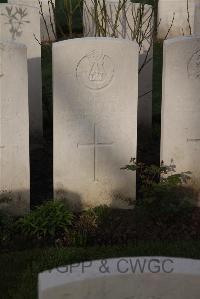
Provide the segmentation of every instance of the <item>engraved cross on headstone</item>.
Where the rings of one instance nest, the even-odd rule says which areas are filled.
[[[79,142],[77,145],[77,147],[92,147],[93,149],[93,157],[94,163],[93,174],[94,172],[93,180],[96,181],[96,150],[98,147],[102,147],[111,146],[113,145],[113,142],[108,143],[100,142],[102,143],[97,142],[96,133],[96,124],[94,124],[93,133],[93,142],[91,143],[80,144]]]

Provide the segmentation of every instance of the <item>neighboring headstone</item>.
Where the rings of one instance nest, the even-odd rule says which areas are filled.
[[[104,18],[108,21],[104,23],[106,35],[105,33],[104,36],[110,37],[125,38],[125,24],[123,2],[122,3],[118,1],[112,0],[107,0],[106,2],[106,6],[107,18]],[[101,15],[100,11],[99,10],[99,15]]]
[[[28,85],[27,62],[27,51],[25,46],[21,44],[0,42],[0,125],[0,208],[15,214],[19,215],[23,214],[29,210],[30,201],[29,197],[30,189],[29,160],[29,128],[28,105]]]
[[[103,260],[89,261],[77,264],[74,264],[47,271],[39,274],[38,287],[39,299],[62,299],[66,298],[75,299],[80,299],[84,298],[91,299],[165,299],[199,299],[200,287],[200,260],[185,259],[168,257],[126,257],[120,258]]]
[[[83,20],[84,36],[87,37],[102,36],[122,38],[126,38],[130,40],[137,40],[139,44],[143,40],[141,47],[142,52],[148,48],[149,42],[152,38],[153,24],[154,19],[153,15],[152,6],[150,5],[138,3],[133,3],[128,0],[106,0],[105,3],[102,1],[95,2],[94,0],[84,0],[83,13]],[[98,26],[96,26],[96,19],[100,26],[100,30],[98,32]],[[146,39],[143,39],[142,34],[139,35],[138,31],[142,32]],[[141,24],[140,19],[142,19],[142,23]]]
[[[193,34],[194,30],[194,26],[195,4],[199,3],[199,0],[159,0],[158,5],[158,38],[163,40],[166,36],[169,38],[173,37]]]
[[[129,0],[113,1],[106,0],[106,10],[102,9],[104,3],[91,0],[85,0],[84,5],[83,12],[86,15],[83,17],[84,33],[85,36],[99,36],[103,35],[109,37],[115,37],[128,39],[137,41],[140,47],[139,56],[139,90],[138,113],[138,125],[140,136],[146,138],[151,135],[152,119],[152,106],[153,72],[153,40],[154,18],[152,6],[139,3],[131,3]],[[98,12],[98,19],[102,29],[99,32],[95,23],[95,12]],[[98,3],[98,10],[95,6],[95,3]]]
[[[129,2],[129,0],[117,1],[119,0],[106,0],[105,2],[101,1],[88,0],[84,0],[83,5],[83,29],[85,37],[104,36],[121,38],[125,38],[124,9],[122,8],[126,5],[123,3]]]
[[[199,4],[195,6],[195,11],[194,26],[194,34],[200,35],[200,4]]]
[[[138,3],[134,3],[130,2],[131,3],[127,3],[125,13],[126,27],[125,32],[126,30],[126,38],[130,40],[136,39],[140,47],[140,53],[143,53],[147,51],[152,42],[153,31],[154,21],[154,15],[152,6],[150,5]]]
[[[180,37],[168,40],[164,42],[163,80],[162,107],[161,146],[161,158],[166,165],[175,165],[178,173],[188,171],[192,172],[193,181],[199,181],[200,177],[200,170],[199,166],[200,162],[200,104],[199,94],[200,96],[200,37],[194,36],[189,37]]]
[[[95,24],[93,14],[93,5],[94,5],[92,0],[83,0],[83,33],[85,37],[95,36]]]
[[[54,101],[54,190],[55,198],[68,199],[75,208],[90,207],[105,204],[120,207],[129,207],[135,197],[135,173],[119,169],[128,162],[131,157],[136,157],[137,129],[138,70],[138,48],[136,43],[119,39],[105,38],[81,38],[61,42],[53,44],[53,79]]]
[[[0,4],[0,24],[1,28],[0,33],[0,39],[4,41],[10,41],[23,43],[27,46],[28,66],[29,97],[30,128],[30,132],[31,136],[37,139],[42,137],[43,126],[42,125],[42,89],[41,66],[41,45],[39,44],[40,40],[40,18],[38,13],[38,9],[33,7],[21,5]]]
[[[140,48],[139,53],[139,88],[138,111],[138,132],[140,133],[140,137],[144,140],[151,136],[152,120],[152,101],[153,79],[153,42],[154,20],[154,15],[153,10],[151,5],[143,5],[139,3],[129,3],[126,7],[125,17],[126,29],[126,38],[131,40],[135,39],[138,43]]]
[[[8,0],[9,5],[10,4],[23,4],[27,6],[31,6],[36,7],[38,8],[38,12],[40,15],[41,36],[41,41],[47,42],[50,41],[55,41],[56,37],[55,20],[54,21],[53,4],[55,8],[55,0]]]

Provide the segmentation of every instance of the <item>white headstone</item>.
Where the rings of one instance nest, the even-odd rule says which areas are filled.
[[[199,3],[199,0],[159,0],[158,5],[158,38],[163,39],[167,36],[168,38],[173,37],[193,34],[194,30],[194,22],[195,8],[195,4]]]
[[[140,52],[141,54],[149,50],[149,48],[152,42],[153,35],[154,17],[153,9],[151,5],[143,4],[139,3],[135,3],[129,2],[131,3],[127,3],[125,11],[126,29],[126,37],[130,40],[136,39],[138,43],[140,46]]]
[[[200,171],[199,167],[200,161],[200,121],[199,123],[200,115],[200,37],[190,36],[192,37],[180,37],[168,40],[164,42],[163,80],[162,107],[161,149],[161,158],[166,165],[170,165],[172,161],[174,166],[176,164],[176,171],[179,173],[187,171],[191,171],[194,178],[200,179]]]
[[[23,214],[29,210],[30,177],[29,172],[29,129],[28,106],[28,85],[27,62],[27,51],[25,46],[21,44],[0,42],[0,209],[4,209],[16,214]]]
[[[125,38],[125,26],[124,21],[125,23],[124,14],[123,1],[107,0],[106,3],[106,9],[107,15],[106,22],[103,23],[106,25],[106,33],[104,36],[110,37]],[[99,14],[101,15],[100,11]]]
[[[106,0],[104,9],[104,1],[84,0],[83,13],[83,18],[84,36],[87,37],[102,36],[122,38],[126,38],[130,40],[137,40],[138,43],[141,44],[141,52],[145,51],[149,48],[149,44],[152,40],[153,26],[154,17],[153,16],[152,6],[150,5],[138,3],[133,3],[128,0]],[[101,29],[99,33],[95,24],[96,22],[96,18],[100,24]],[[142,19],[142,22],[139,22],[140,18]],[[137,34],[139,30],[140,34]]]
[[[53,72],[54,106],[54,184],[55,198],[69,199],[74,207],[90,207],[102,204],[106,204],[114,206],[127,207],[135,197],[135,173],[119,170],[130,158],[136,156],[137,126],[138,70],[138,48],[136,43],[113,38],[86,38],[82,39],[74,39],[53,44]]]
[[[199,4],[195,6],[195,11],[194,26],[194,34],[200,35],[200,2]]]
[[[32,137],[38,138],[42,137],[42,88],[41,67],[41,47],[39,43],[40,41],[40,23],[39,16],[37,8],[21,5],[0,4],[0,23],[1,27],[0,34],[0,39],[4,41],[10,41],[23,43],[27,46],[28,66],[29,97],[30,126],[30,133]]]
[[[93,10],[94,2],[91,0],[84,0],[83,3],[83,33],[85,37],[94,36],[95,36],[95,24],[93,14]]]
[[[55,7],[55,0],[8,0],[9,5],[10,4],[23,4],[23,5],[36,7],[38,8],[38,12],[40,16],[41,36],[41,41],[47,42],[50,41],[55,41],[56,35],[55,23],[53,9],[52,5],[53,6]],[[52,3],[50,2],[48,1],[52,1]]]
[[[84,0],[83,5],[83,29],[85,37],[104,36],[121,38],[125,38],[125,24],[124,11],[123,7],[127,1],[129,4],[129,0],[106,0],[105,2],[101,1],[89,0]]]
[[[148,5],[143,5],[139,3],[132,3],[128,0],[112,1],[106,0],[106,14],[103,8],[104,2],[96,2],[93,0],[85,0],[83,10],[83,14],[84,36],[99,36],[103,35],[109,37],[115,37],[128,39],[137,41],[140,47],[139,56],[139,90],[138,113],[138,123],[139,131],[145,138],[150,135],[152,123],[152,93],[153,85],[152,87],[153,79],[153,38],[154,18],[152,6]],[[101,33],[96,29],[95,18],[95,12],[98,12],[98,19],[103,28]],[[95,3],[98,3],[98,10],[95,6]]]
[[[75,299],[81,299],[85,298],[90,299],[155,299],[199,299],[200,287],[200,261],[198,260],[164,257],[138,257],[136,258],[127,257],[123,258],[111,259],[105,260],[89,261],[77,264],[69,265],[41,273],[39,275],[38,287],[39,299],[62,299],[66,298]]]
[[[154,16],[153,9],[151,5],[143,5],[139,3],[129,3],[126,7],[125,15],[126,31],[126,38],[130,40],[134,39],[138,42],[140,50],[139,51],[139,88],[138,111],[138,128],[141,136],[145,138],[151,136],[152,118],[152,101],[153,79],[153,42],[154,20]]]

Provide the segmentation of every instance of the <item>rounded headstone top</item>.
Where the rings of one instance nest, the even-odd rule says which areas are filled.
[[[53,43],[53,48],[63,46],[63,44],[75,43],[77,42],[78,43],[91,42],[89,41],[94,42],[98,41],[101,42],[107,42],[120,43],[129,45],[133,46],[137,48],[139,48],[138,44],[134,41],[131,41],[127,39],[118,38],[106,37],[86,37],[82,38],[78,38],[65,40]]]
[[[25,3],[24,1],[23,3],[11,1],[7,3],[0,3],[0,8],[11,7],[19,6],[20,7],[28,7],[34,9],[38,11],[39,8],[33,4]]]
[[[188,41],[188,42],[193,40],[198,39],[200,38],[200,35],[189,35],[185,36],[180,36],[171,38],[164,41],[164,44],[167,45],[168,45],[181,42]]]
[[[43,272],[39,274],[39,281],[40,291],[52,287],[57,287],[66,283],[81,281],[87,279],[92,279],[101,278],[107,276],[133,275],[150,274],[154,275],[157,274],[173,275],[178,274],[200,276],[200,260],[180,258],[168,257],[147,256],[143,257],[125,257],[110,259],[97,260],[64,266],[59,268]],[[160,267],[158,272],[158,266]]]
[[[14,42],[8,41],[2,41],[1,39],[0,44],[0,48],[5,48],[3,47],[10,48],[16,48],[27,49],[27,46],[25,44],[21,43]]]

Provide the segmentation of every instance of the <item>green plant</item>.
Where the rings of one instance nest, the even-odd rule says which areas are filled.
[[[38,207],[29,214],[18,220],[17,225],[18,230],[27,237],[36,239],[37,240],[46,240],[48,239],[56,241],[57,237],[67,233],[71,225],[72,225],[73,215],[64,205],[61,201],[55,200],[57,201],[50,201]]]
[[[2,247],[9,242],[12,237],[12,235],[14,231],[14,218],[10,215],[9,214],[2,211],[0,211],[0,244]]]
[[[162,161],[160,166],[152,165],[146,165],[145,163],[137,162],[135,158],[131,158],[130,163],[121,169],[124,169],[137,172],[137,174],[139,189],[138,195],[139,199],[135,202],[136,209],[139,209],[153,215],[158,214],[162,217],[167,215],[172,217],[180,213],[186,212],[194,206],[197,194],[193,189],[186,184],[190,178],[191,172],[176,173],[176,166],[172,163],[168,166],[164,165],[164,162]]]
[[[97,221],[98,223],[105,222],[110,215],[112,210],[109,206],[105,205],[101,205],[93,208],[93,212],[94,212],[97,218]]]
[[[161,165],[160,166],[154,165],[149,165],[141,162],[137,162],[135,158],[131,158],[130,163],[127,165],[121,168],[121,169],[125,170],[136,171],[137,173],[138,181],[141,187],[141,190],[144,196],[149,195],[149,191],[150,193],[156,185],[162,186],[169,186],[173,187],[176,186],[184,184],[182,183],[187,183],[188,180],[190,180],[191,172],[187,171],[187,172],[176,173],[176,165],[173,164],[173,160],[172,160],[170,165],[165,165],[163,161],[161,161]]]
[[[73,237],[73,243],[76,243],[74,244],[80,246],[84,246],[94,237],[98,224],[98,217],[95,213],[93,209],[89,209],[87,210],[82,212],[79,216],[75,225],[74,230],[72,233]]]

